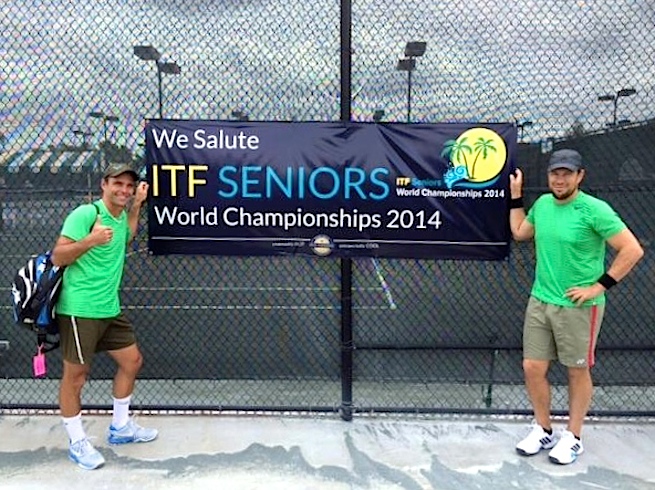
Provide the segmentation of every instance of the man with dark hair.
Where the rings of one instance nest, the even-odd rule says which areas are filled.
[[[556,464],[570,464],[584,451],[581,439],[582,425],[591,403],[593,388],[590,370],[595,360],[594,354],[605,306],[605,292],[623,279],[643,256],[643,250],[636,238],[613,209],[605,202],[582,191],[579,187],[585,175],[581,156],[576,150],[562,149],[552,153],[547,171],[550,192],[539,197],[526,215],[522,198],[523,176],[520,168],[510,178],[510,228],[515,241],[535,239],[536,263],[535,279],[526,311],[523,332],[523,365],[526,387],[534,412],[535,422],[530,433],[515,446],[518,453],[527,456],[536,454],[543,449],[550,449],[549,459]],[[557,436],[552,432],[550,407],[551,395],[547,375],[551,362],[557,360],[567,367],[569,388],[569,416],[567,428]],[[609,268],[605,271],[606,243],[617,252]]]
[[[94,469],[104,465],[104,458],[88,441],[81,421],[81,392],[91,368],[93,357],[96,352],[107,351],[118,366],[113,385],[113,416],[108,435],[108,442],[114,444],[153,441],[158,435],[156,430],[140,427],[129,415],[129,406],[137,375],[142,365],[142,356],[137,345],[133,327],[121,311],[118,293],[123,270],[127,245],[136,233],[140,209],[147,196],[148,184],[143,181],[137,185],[138,175],[127,165],[113,165],[108,168],[101,182],[102,198],[94,203],[81,205],[71,212],[66,219],[52,253],[52,262],[59,266],[66,266],[61,293],[56,307],[63,357],[63,372],[59,394],[61,415],[69,438],[69,458],[84,469]],[[127,212],[129,200],[134,200]]]

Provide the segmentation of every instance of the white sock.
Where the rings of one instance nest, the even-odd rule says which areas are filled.
[[[113,415],[112,426],[117,429],[123,428],[127,424],[129,420],[129,410],[131,398],[131,394],[130,396],[123,398],[119,399],[114,397],[113,402]]]
[[[76,415],[72,417],[62,417],[62,421],[65,428],[68,434],[69,439],[71,444],[87,438],[82,424],[81,412]]]

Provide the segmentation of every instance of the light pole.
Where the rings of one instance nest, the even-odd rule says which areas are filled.
[[[519,140],[517,141],[521,142],[523,141],[524,129],[533,125],[533,122],[528,120],[529,121],[524,121],[520,123],[517,122],[517,128],[519,131]]]
[[[102,147],[103,151],[103,170],[107,168],[108,165],[107,150],[108,141],[107,136],[107,123],[110,122],[115,123],[119,121],[119,117],[114,115],[108,115],[101,111],[93,111],[88,113],[89,116],[96,119],[102,119],[103,127],[103,143]]]
[[[102,119],[103,125],[103,139],[106,145],[108,140],[107,137],[107,123],[110,122],[115,123],[119,121],[119,117],[114,115],[108,115],[101,111],[93,111],[87,114],[91,117],[98,119]]]
[[[412,73],[416,66],[416,59],[424,54],[426,50],[426,42],[408,42],[405,47],[404,54],[405,58],[399,60],[396,69],[399,71],[407,71],[407,123],[411,122],[411,85]]]
[[[78,128],[74,128],[72,133],[78,136],[82,136],[82,150],[88,150],[87,137],[92,135],[93,133],[89,131],[82,129]],[[91,202],[92,198],[91,178],[92,168],[91,160],[86,170],[87,198],[88,202]],[[81,172],[85,172],[86,160],[86,156],[82,162],[81,167]]]
[[[73,130],[72,131],[74,135],[79,136],[82,138],[82,147],[83,149],[87,149],[87,137],[92,135],[93,133],[90,132],[79,128],[73,128]]]
[[[636,94],[636,90],[631,88],[622,88],[615,94],[605,94],[598,97],[598,101],[605,102],[613,102],[613,115],[612,122],[608,124],[611,127],[617,127],[617,107],[619,98],[624,97],[628,97]]]
[[[134,54],[140,59],[144,61],[154,61],[157,69],[158,85],[159,118],[163,120],[163,105],[162,82],[162,74],[167,74],[178,75],[182,72],[180,66],[175,62],[165,62],[161,61],[161,55],[157,49],[150,45],[140,45],[138,46],[133,46]]]

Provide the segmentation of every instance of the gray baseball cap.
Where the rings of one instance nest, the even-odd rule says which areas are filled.
[[[551,156],[547,170],[549,172],[561,168],[567,169],[575,172],[583,168],[582,159],[581,155],[577,151],[570,149],[562,149],[554,152]]]

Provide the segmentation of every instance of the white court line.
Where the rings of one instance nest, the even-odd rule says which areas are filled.
[[[243,292],[251,291],[256,292],[269,291],[278,292],[282,291],[287,292],[310,292],[314,291],[319,292],[336,292],[340,291],[340,287],[219,287],[200,286],[196,287],[123,287],[120,291],[143,291],[162,292],[166,291],[177,292],[189,291],[193,292],[214,291],[224,291],[228,292],[233,291],[239,291]],[[361,287],[352,289],[356,291],[379,291],[381,287]],[[10,287],[0,288],[0,291],[11,291]]]
[[[156,311],[175,310],[179,311],[190,310],[283,310],[304,310],[308,311],[317,310],[341,310],[340,305],[329,306],[307,305],[123,305],[122,308],[128,310],[145,310]],[[353,305],[353,310],[385,310],[390,309],[386,306],[379,306]],[[0,310],[11,310],[13,306],[7,305],[0,305]]]
[[[151,291],[155,292],[172,291],[176,292],[189,291],[195,292],[208,291],[251,291],[258,292],[267,291],[278,292],[282,291],[287,292],[336,292],[340,291],[341,287],[212,287],[196,286],[194,287],[125,287],[120,289],[126,291]],[[383,293],[388,303],[389,309],[395,310],[397,306],[393,299],[392,294],[383,274],[382,268],[376,258],[371,258],[379,282]],[[303,307],[270,306],[266,305],[261,307],[238,307],[226,306],[206,308],[202,307],[195,309],[307,309],[311,309],[314,307]],[[353,291],[377,291],[381,288],[373,287],[354,287]],[[128,256],[139,253],[147,252],[148,248],[141,248],[136,251],[130,251],[125,255]],[[153,306],[144,306],[142,307],[132,306],[127,309],[158,309]],[[355,307],[355,309],[387,309],[376,307]],[[181,307],[172,306],[168,309],[194,309],[185,306]],[[316,309],[333,309],[330,307],[316,307]],[[0,309],[9,309],[12,307],[8,306]],[[5,289],[10,292],[10,287]],[[20,257],[16,255],[11,257]]]
[[[308,311],[325,310],[341,310],[340,306],[289,305],[288,305],[127,305],[122,308],[132,310],[169,311],[167,310],[180,311],[184,311],[189,310],[193,311],[222,310],[243,310],[250,311],[273,310],[304,310]],[[367,306],[353,306],[353,310],[388,310],[387,306]]]
[[[16,258],[23,259],[26,261],[32,256],[37,254],[38,253],[33,253],[31,254],[27,253],[25,254],[9,254],[3,255],[3,257],[8,258]],[[135,251],[133,250],[125,253],[126,257],[140,253],[148,252],[148,248],[141,248]]]
[[[133,250],[126,253],[126,257],[130,257],[132,255],[145,252],[147,252],[150,250],[147,248],[139,248],[139,249],[135,251]]]
[[[389,309],[395,310],[397,307],[394,301],[392,296],[391,291],[386,281],[382,272],[382,269],[378,262],[376,258],[372,257],[371,259],[374,265],[377,276],[389,305]]]
[[[253,291],[257,292],[266,291],[283,291],[287,292],[306,291],[331,291],[336,292],[340,291],[341,287],[264,287],[232,287],[228,286],[224,287],[199,286],[191,287],[125,287],[120,289],[126,291],[173,291],[177,292],[188,291],[198,292],[209,291]],[[362,287],[358,288],[352,288],[357,291],[377,291],[381,289],[377,287]]]

